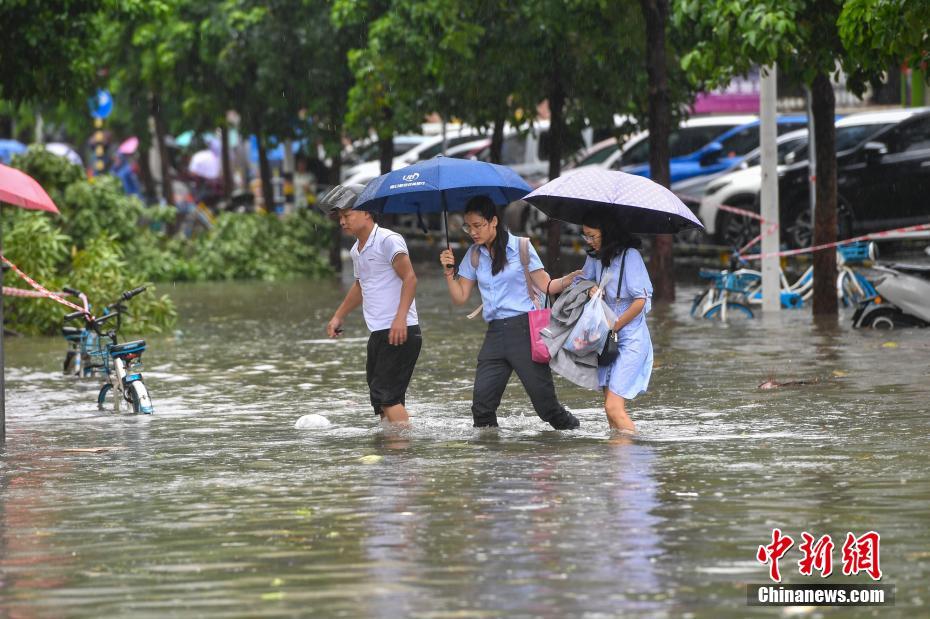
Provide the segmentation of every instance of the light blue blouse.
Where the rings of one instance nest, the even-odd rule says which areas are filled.
[[[506,250],[507,262],[503,270],[496,275],[492,275],[492,260],[488,249],[483,245],[477,247],[479,257],[477,270],[472,266],[471,252],[476,251],[475,245],[470,248],[459,266],[459,276],[477,282],[484,306],[482,314],[486,321],[513,317],[530,311],[536,308],[528,293],[519,250],[519,238],[510,233]],[[529,268],[530,273],[544,268],[534,247],[529,244]]]

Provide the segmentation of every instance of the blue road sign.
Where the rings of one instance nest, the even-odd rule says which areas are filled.
[[[113,101],[111,94],[106,90],[98,89],[96,95],[88,100],[89,105],[92,117],[100,119],[105,119],[112,113]]]

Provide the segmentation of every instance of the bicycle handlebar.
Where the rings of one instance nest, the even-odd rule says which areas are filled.
[[[94,322],[98,324],[98,325],[102,323],[111,318],[118,316],[121,312],[117,311],[114,311],[95,318]]]
[[[85,315],[85,311],[77,311],[64,315],[64,321],[71,321],[76,319]]]
[[[70,295],[77,297],[81,295],[81,291],[78,290],[74,288],[67,286],[66,286],[62,288],[63,292],[65,292]]]
[[[120,295],[122,300],[127,301],[136,296],[140,294],[146,290],[146,286],[141,286],[136,288],[129,291],[124,292]]]

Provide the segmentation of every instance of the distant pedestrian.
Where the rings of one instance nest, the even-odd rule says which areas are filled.
[[[133,162],[130,156],[122,153],[117,153],[114,158],[114,164],[111,170],[112,174],[118,178],[121,182],[125,193],[130,196],[142,197],[142,194],[138,177],[134,169]]]
[[[421,349],[422,341],[415,303],[417,281],[405,241],[400,234],[381,227],[375,223],[370,213],[352,209],[361,186],[338,186],[323,198],[323,205],[331,204],[332,212],[338,213],[340,225],[344,231],[357,239],[351,250],[355,282],[327,325],[328,337],[335,338],[341,336],[344,318],[361,304],[370,335],[367,348],[366,374],[372,408],[382,419],[392,423],[405,423],[410,419],[405,406],[405,396]]]
[[[474,427],[497,427],[498,423],[496,412],[511,374],[516,371],[539,417],[557,429],[572,429],[578,427],[579,421],[558,402],[549,365],[532,360],[528,312],[535,308],[524,271],[528,270],[535,288],[554,294],[560,293],[571,280],[571,276],[551,281],[532,245],[528,243],[528,264],[524,266],[521,256],[520,239],[507,232],[492,201],[488,197],[480,196],[469,200],[465,210],[465,230],[474,242],[459,266],[459,278],[454,277],[455,258],[450,248],[441,252],[440,257],[451,298],[456,305],[465,304],[477,282],[483,304],[483,316],[488,323],[488,329],[478,356],[473,394],[472,409]]]
[[[653,288],[642,257],[637,249],[640,245],[640,240],[624,231],[615,218],[589,213],[584,219],[582,229],[584,239],[592,251],[582,268],[582,278],[601,283],[605,268],[608,274],[603,283],[603,297],[618,317],[611,330],[618,335],[619,355],[611,365],[598,368],[599,387],[603,388],[605,413],[611,428],[626,433],[635,433],[635,427],[626,409],[626,401],[633,399],[647,390],[653,366],[653,348],[645,316],[650,311]],[[591,296],[599,289],[595,286],[588,291]]]

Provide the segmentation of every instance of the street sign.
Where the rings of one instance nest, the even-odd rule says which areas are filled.
[[[96,95],[88,100],[88,104],[93,118],[100,119],[105,119],[112,113],[113,102],[111,94],[106,90],[98,89]]]

